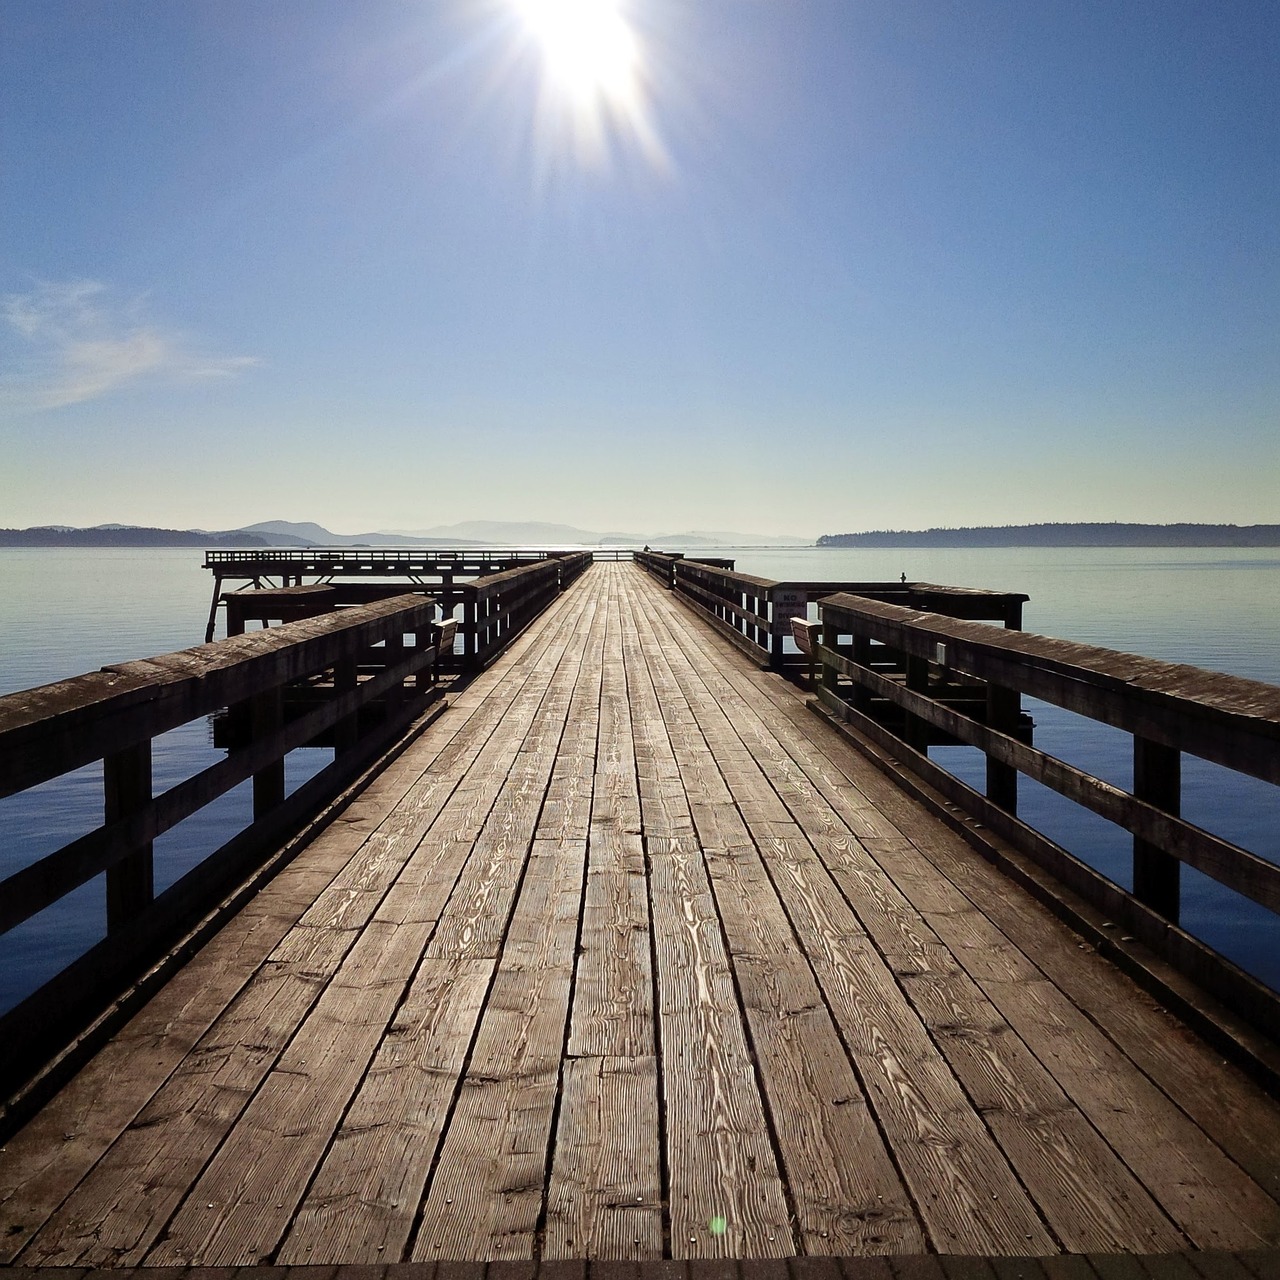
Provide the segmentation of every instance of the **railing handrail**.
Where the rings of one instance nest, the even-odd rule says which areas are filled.
[[[85,1042],[86,1028],[105,1028],[159,972],[178,962],[174,947],[208,935],[265,878],[289,860],[289,840],[308,825],[323,822],[332,802],[363,770],[445,707],[438,683],[441,649],[451,650],[456,623],[435,621],[436,601],[412,592],[347,610],[329,612],[157,657],[122,664],[0,698],[0,796],[9,796],[101,760],[101,823],[0,880],[0,933],[9,931],[97,878],[104,886],[107,934],[0,1017],[0,1132],[18,1113],[4,1099],[55,1085]],[[227,820],[223,842],[156,894],[155,840],[242,784],[252,784],[251,815]],[[219,712],[228,752],[182,780],[156,791],[152,743],[170,730]],[[334,758],[291,792],[286,785],[285,758],[298,747],[331,745]]]
[[[524,565],[476,578],[469,581],[455,584],[454,593],[464,598],[483,598],[499,592],[515,583],[536,581],[540,575],[559,575],[560,569],[556,561],[541,561],[533,564]]]
[[[469,560],[516,559],[539,561],[575,553],[571,551],[532,549],[417,547],[410,546],[318,547],[309,548],[283,547],[205,549],[205,567],[230,563],[333,561],[358,562],[368,560],[426,558],[430,559]]]
[[[1084,902],[1135,936],[1246,1020],[1263,1030],[1280,1025],[1280,994],[1246,973],[1209,943],[1180,928],[1180,866],[1189,866],[1276,915],[1280,915],[1280,866],[1184,819],[1181,810],[1183,753],[1273,784],[1280,784],[1280,686],[1085,644],[943,616],[841,592],[819,601],[821,682],[816,706],[850,728],[879,764],[1036,892],[1044,892],[1032,874],[988,840],[988,831]],[[1123,887],[1018,815],[1018,777],[1040,784],[1132,836],[1132,890]],[[1023,694],[1133,735],[1133,783],[1128,790],[1032,745],[1031,721],[1020,711]],[[931,743],[972,746],[986,755],[986,794],[928,757]],[[1088,933],[1095,925],[1056,890],[1047,890]],[[1280,1081],[1280,1056],[1265,1069]],[[1213,1016],[1201,1025],[1215,1035]]]
[[[688,558],[681,558],[674,561],[676,577],[689,576],[718,581],[726,585],[744,586],[753,590],[767,590],[776,585],[775,580],[742,573],[736,570],[727,570]]]
[[[1280,784],[1280,686],[1087,644],[949,618],[842,592],[818,602],[824,616],[838,628],[840,616],[859,619],[870,638],[936,663],[938,643],[947,645],[943,666],[1059,706],[1269,782]]]
[[[350,609],[328,613],[159,656],[112,665],[93,672],[0,697],[0,798],[21,791],[228,705],[286,681],[321,672],[345,656],[378,641],[398,620],[406,633],[434,624],[435,600],[419,595],[406,594]]]

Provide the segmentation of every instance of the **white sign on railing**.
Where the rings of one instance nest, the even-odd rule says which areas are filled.
[[[807,593],[801,590],[789,591],[779,591],[775,590],[772,594],[771,634],[784,636],[791,634],[791,619],[796,618],[806,618],[808,603]]]

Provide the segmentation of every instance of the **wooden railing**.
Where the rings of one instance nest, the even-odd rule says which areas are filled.
[[[657,552],[637,552],[634,557],[641,566],[700,611],[718,630],[756,662],[798,677],[808,668],[808,655],[800,646],[789,652],[786,642],[793,637],[792,621],[806,618],[810,603],[839,592],[850,592],[959,618],[997,621],[1010,628],[1020,628],[1025,594],[972,588],[958,588],[926,583],[778,581],[735,572],[731,561]]]
[[[151,659],[129,663],[0,698],[0,799],[102,761],[104,824],[0,881],[0,932],[6,932],[105,872],[107,937],[0,1019],[0,1097],[7,1097],[89,1025],[142,973],[274,856],[291,837],[441,698],[436,683],[440,648],[452,649],[454,623],[438,625],[434,600],[406,594],[356,609],[334,612]],[[252,779],[252,821],[158,896],[153,896],[153,841],[219,797]],[[152,740],[178,726],[216,714],[227,718],[236,745],[220,760],[158,795],[152,795]],[[334,760],[286,796],[284,762],[289,751],[321,741],[334,746]]]
[[[421,565],[425,572],[440,564],[471,566],[478,572],[497,563],[507,567],[543,561],[567,553],[539,550],[488,548],[432,548],[390,547],[330,548],[309,548],[207,549],[205,554],[204,568],[221,569],[228,577],[232,571],[244,567],[266,574],[274,572],[277,565],[294,571],[317,573],[343,571],[371,571],[386,565],[400,566],[406,563]]]
[[[1090,646],[933,615],[846,593],[820,600],[822,684],[818,694],[822,707],[916,773],[948,805],[989,828],[1256,1025],[1280,1028],[1280,997],[1179,928],[1180,866],[1185,863],[1274,913],[1280,913],[1280,867],[1180,817],[1181,759],[1183,753],[1280,785],[1280,687]],[[1133,893],[1127,892],[1018,817],[1018,777],[1031,778],[1133,835]],[[1126,791],[1033,746],[1020,703],[1023,694],[1132,734],[1134,789]],[[928,759],[928,745],[937,741],[974,746],[987,757],[985,795]]]
[[[462,602],[462,618],[458,626],[463,639],[463,651],[459,658],[462,670],[475,671],[485,667],[529,621],[550,604],[552,600],[591,565],[594,559],[591,551],[573,553],[455,585],[454,594]]]
[[[234,623],[231,598],[241,592],[222,593],[225,581],[241,581],[257,588],[308,590],[322,585],[332,588],[329,607],[345,607],[416,589],[435,596],[448,616],[465,598],[456,585],[523,568],[555,563],[562,565],[561,582],[567,584],[590,560],[591,553],[517,548],[467,548],[461,549],[394,547],[215,549],[206,550],[204,566],[213,572],[214,584],[205,633],[206,642],[214,639],[219,604],[228,605],[228,635]],[[307,578],[313,579],[309,589],[303,586]]]

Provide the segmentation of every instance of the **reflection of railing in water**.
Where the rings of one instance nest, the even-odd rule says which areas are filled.
[[[1019,872],[1017,856],[1025,856],[1257,1026],[1280,1026],[1280,997],[1238,969],[1209,946],[1178,928],[1181,864],[1185,863],[1274,913],[1280,913],[1280,868],[1179,817],[1182,752],[1265,781],[1280,783],[1280,690],[1271,685],[1090,646],[952,619],[846,593],[820,600],[821,708],[871,742],[883,765],[959,829],[973,836],[975,823],[986,827],[1015,851],[1006,867],[1034,889],[1035,871]],[[1018,818],[1018,775],[1032,779],[1133,834],[1132,895]],[[1133,734],[1134,786],[1129,793],[1033,746],[1020,701],[1023,694]],[[973,746],[987,756],[986,793],[982,794],[928,759],[928,747],[934,743]],[[922,781],[914,784],[898,766],[904,766]]]

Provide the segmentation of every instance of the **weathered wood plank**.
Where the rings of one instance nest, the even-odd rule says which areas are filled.
[[[600,674],[598,728],[590,815],[587,874],[566,1059],[562,1072],[560,1116],[547,1195],[543,1257],[661,1258],[663,1237],[656,1047],[649,941],[649,924],[638,789],[622,646],[617,574],[612,574],[609,591],[609,617]]]
[[[686,795],[653,784],[680,773],[665,728],[652,675],[634,632],[628,629],[623,640],[638,764],[642,739],[656,768],[651,774],[638,767],[642,816],[647,833],[653,817],[663,835],[647,835],[651,926],[656,965],[671,1248],[673,1257],[786,1256],[794,1251],[783,1190],[708,883],[697,846]]]
[[[1151,1001],[1111,966],[1095,959],[1091,973],[1084,972],[1077,942],[1045,947],[1046,937],[1070,937],[1059,923],[1048,918],[1019,890],[955,840],[942,837],[920,849],[932,859],[928,877],[913,874],[893,852],[894,844],[862,837],[899,884],[925,907],[930,892],[946,895],[953,912],[957,896],[944,877],[977,877],[970,897],[986,911],[997,905],[1007,909],[1006,922],[1023,921],[1021,943],[1041,963],[1051,963],[1056,981],[1071,980],[1073,997],[1084,1002],[1093,1016],[1118,1033],[1127,1019],[1153,1008]],[[1182,1108],[1203,1116],[1216,1136],[1269,1187],[1276,1186],[1276,1151],[1280,1149],[1280,1138],[1273,1127],[1279,1119],[1258,1088],[1224,1063],[1178,1023],[1178,1036],[1171,1035],[1175,1022],[1161,1010],[1153,1022],[1148,1012],[1141,1033],[1130,1028],[1120,1041],[1164,1087],[1169,1096]],[[882,812],[905,823],[917,818],[910,801],[836,739],[814,737],[828,761],[840,761],[843,771],[858,776],[860,784]],[[760,680],[774,707],[799,728],[802,737],[810,737],[798,701],[782,685]],[[976,961],[1004,955],[1012,944],[987,936],[967,947],[957,940],[957,953]],[[850,793],[823,771],[806,762],[806,775],[838,809]],[[1264,1128],[1262,1138],[1249,1128],[1248,1115],[1253,1115]],[[737,685],[743,680],[727,664],[719,670]],[[853,825],[850,814],[842,809],[840,816]],[[943,849],[950,851],[944,863],[938,860]],[[1096,989],[1105,974],[1105,993]]]
[[[112,1228],[124,1231],[118,1242],[106,1228],[89,1246],[91,1258],[113,1261],[122,1249],[136,1260],[183,1193],[184,1168],[198,1172],[243,1103],[227,1108],[237,1089],[246,1101],[271,1063],[270,1045],[283,1045],[312,999],[345,952],[335,950],[327,967],[310,964],[304,1004],[269,1002],[266,1011],[275,1023],[269,1033],[254,1025],[260,1016],[253,1001],[212,1028],[210,1044],[227,1043],[233,1059],[222,1076],[212,1077],[222,1097],[197,1097],[211,1077],[202,1063],[209,1050],[187,1059],[194,1067],[194,1082],[186,1063],[176,1078],[177,1093],[171,1100],[164,1091],[98,1167],[61,1214],[59,1221],[78,1221],[82,1199],[88,1219],[111,1211],[101,1206],[127,1200],[138,1186],[148,1188],[149,1215],[141,1226],[123,1214],[112,1213]],[[261,977],[270,986],[278,981],[277,969],[294,953],[300,940],[329,940],[346,948],[381,899],[377,875],[369,863],[381,864],[386,879],[404,864],[404,822],[390,824],[400,830],[381,831],[381,823],[372,827],[373,845],[361,840],[357,857],[352,860],[345,824],[338,824],[318,842],[326,850],[338,839],[345,852],[344,864],[301,918],[307,922],[281,944],[281,959],[267,965]],[[539,661],[530,668],[538,682],[511,690],[525,699],[514,721],[532,721],[549,677]],[[577,617],[566,612],[549,648],[539,658],[558,657]],[[453,785],[468,774],[469,759],[464,753],[449,761]],[[500,697],[495,721],[478,721],[474,728],[491,730],[512,703]],[[167,1162],[166,1142],[181,1157],[162,1173],[149,1167],[156,1161]],[[234,1048],[238,1036],[259,1049],[242,1060]],[[351,822],[358,835],[368,835],[369,821],[361,822],[358,801]],[[43,1256],[44,1242],[36,1241],[29,1256]],[[296,863],[285,875],[299,874],[305,863]],[[447,889],[453,877],[439,876],[437,881]],[[67,1239],[73,1239],[76,1230],[67,1228]]]
[[[586,854],[585,841],[536,844],[473,1050],[422,1208],[418,1233],[412,1252],[415,1261],[445,1258],[532,1258],[544,1190],[550,1133],[563,1047]]]
[[[437,930],[406,1002],[413,1036],[406,1046],[395,1023],[319,1171],[279,1256],[293,1263],[401,1256],[410,1238],[417,1208],[480,1014],[498,951],[491,930],[471,927],[486,909],[500,926],[524,858],[512,856],[529,845],[551,768],[546,734],[531,732],[535,721],[566,705],[565,689],[581,663],[567,643],[583,621],[577,612],[561,643],[541,656],[543,677],[526,688],[524,705],[508,708],[504,727],[514,740],[511,751],[495,754],[477,773],[486,782],[459,789],[443,823],[432,828],[430,842],[446,863],[471,851],[462,879],[418,853],[378,913],[402,919],[440,916],[445,908],[455,915],[453,930]],[[360,1199],[360,1213],[349,1213],[353,1188],[388,1188]],[[450,1046],[437,1050],[423,1026],[448,1034]],[[542,742],[541,751],[521,751],[516,726],[522,726],[523,744]],[[469,923],[456,928],[458,913]]]
[[[737,762],[744,777],[752,761],[765,768],[787,815],[803,824],[804,834],[856,910],[920,1016],[1046,1216],[1069,1249],[1144,1247],[1148,1249],[1178,1248],[1186,1242],[1142,1188],[989,1003],[976,984],[966,980],[953,956],[875,861],[868,858],[834,811],[814,790],[800,764],[809,754],[807,740],[776,721],[766,725],[740,687],[704,670],[704,678],[715,693],[715,705],[730,714],[743,745],[725,739],[717,743],[717,759]],[[779,855],[804,846],[779,823]],[[905,841],[901,858],[923,859]],[[777,809],[762,799],[766,815],[778,823]]]
[[[650,669],[660,665],[660,700],[689,794],[772,1117],[797,1223],[806,1253],[914,1252],[925,1248],[925,1237],[805,957],[795,948],[792,928],[758,853],[726,780],[714,771],[696,769],[690,753],[697,750],[699,730],[720,763],[718,725],[703,723],[698,716],[712,718],[712,710],[691,682],[676,679],[664,657],[671,647],[659,644],[650,647]],[[636,616],[636,626],[644,634],[649,622]]]
[[[662,1193],[657,1116],[658,1071],[655,1057],[572,1056],[564,1062],[560,1114],[550,1186],[542,1258],[655,1259],[663,1257]]]
[[[368,924],[322,996],[165,1229],[163,1237],[147,1252],[148,1265],[248,1265],[269,1261],[340,1118],[361,1079],[407,983],[428,930],[421,924],[393,925]]]
[[[943,1252],[978,1251],[977,1240],[999,1241],[1007,1252],[1050,1251],[1055,1245],[1006,1160],[972,1110],[958,1081],[939,1065],[936,1048],[856,918],[830,882],[806,840],[733,731],[720,704],[704,691],[699,697],[697,676],[689,669],[680,683],[697,708],[702,731],[712,742],[738,807],[765,828],[774,882],[799,937],[875,1103],[880,1121],[938,1248]]]

